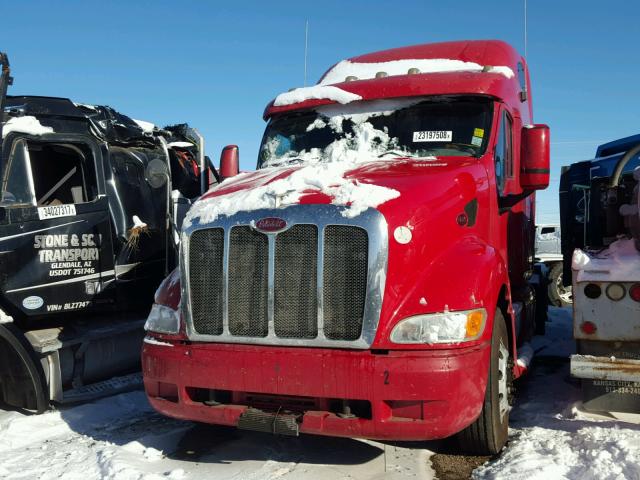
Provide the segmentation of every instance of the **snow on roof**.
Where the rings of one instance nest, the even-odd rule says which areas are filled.
[[[74,102],[74,105],[77,107],[81,107],[92,110],[96,111],[97,110],[96,106],[89,104],[78,103]]]
[[[348,76],[353,76],[359,79],[374,79],[377,72],[385,72],[388,76],[407,75],[410,69],[416,68],[422,73],[469,72],[497,73],[511,79],[514,75],[513,70],[507,66],[483,66],[476,63],[450,59],[404,59],[385,62],[369,63],[362,63],[343,60],[330,69],[320,81],[321,86],[344,82]]]
[[[132,120],[146,133],[151,133],[156,127],[153,123],[141,120],[135,119]]]
[[[41,135],[55,132],[53,128],[44,126],[40,123],[36,117],[32,116],[23,116],[19,117],[12,117],[4,124],[2,132],[3,136],[4,137],[11,132],[18,132],[33,135]]]
[[[194,147],[194,144],[190,142],[182,141],[175,141],[167,144],[168,147],[172,147],[185,148]]]
[[[299,103],[312,99],[325,99],[337,102],[343,104],[362,99],[361,96],[351,93],[334,86],[318,85],[309,87],[297,88],[288,92],[278,95],[274,101],[274,106],[281,106]]]
[[[626,282],[637,281],[640,270],[640,252],[636,249],[635,244],[633,239],[624,238],[614,242],[606,249],[598,253],[586,252],[580,249],[575,249],[572,260],[572,268],[576,282],[594,281],[599,282],[613,281]]]

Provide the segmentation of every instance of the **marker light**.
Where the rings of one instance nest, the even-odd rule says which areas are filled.
[[[637,302],[640,302],[640,283],[635,283],[637,284],[633,284],[629,290],[629,294],[632,299]]]
[[[595,334],[597,330],[597,326],[592,322],[588,321],[584,321],[580,326],[580,330],[581,329],[583,333],[590,335]]]
[[[412,316],[401,321],[393,328],[390,337],[391,342],[401,344],[413,344],[456,343],[474,340],[480,337],[486,323],[487,314],[485,309],[475,309],[466,311],[455,311]]]
[[[601,296],[601,288],[598,284],[590,283],[584,287],[584,293],[588,298],[595,299]]]
[[[178,311],[163,305],[153,304],[153,305],[146,322],[144,328],[147,331],[170,334],[176,334],[179,332],[180,322],[180,315]]]
[[[607,286],[606,291],[606,295],[610,300],[615,301],[619,301],[624,297],[626,292],[625,288],[622,284],[618,283],[612,283]]]

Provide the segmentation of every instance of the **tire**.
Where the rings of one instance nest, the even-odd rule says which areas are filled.
[[[509,358],[508,335],[502,312],[498,309],[495,314],[491,344],[491,356],[487,386],[482,410],[479,417],[469,426],[457,435],[458,443],[463,453],[473,455],[494,455],[500,452],[506,443],[508,436],[509,408],[509,393],[512,377],[512,363]],[[503,370],[502,375],[500,371],[501,365]]]
[[[564,286],[562,283],[563,267],[562,263],[554,263],[551,268],[549,275],[548,296],[551,305],[559,307],[566,307],[572,305],[572,286]]]
[[[40,414],[47,410],[49,405],[49,398],[46,379],[39,359],[21,331],[12,324],[0,325],[0,346],[3,350],[0,355],[4,364],[0,365],[0,400],[16,408],[33,411]]]

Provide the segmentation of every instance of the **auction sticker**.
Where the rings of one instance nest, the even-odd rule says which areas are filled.
[[[450,142],[452,139],[452,131],[413,131],[413,142]]]
[[[40,220],[62,217],[71,216],[76,216],[76,209],[74,204],[64,204],[62,205],[55,205],[42,207],[38,207],[38,215]]]
[[[22,302],[23,307],[30,310],[35,310],[43,306],[44,302],[42,298],[38,296],[31,296],[24,298]]]

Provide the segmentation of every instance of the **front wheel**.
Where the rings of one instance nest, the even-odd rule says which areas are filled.
[[[466,454],[481,455],[494,455],[501,451],[507,440],[510,405],[509,400],[512,377],[507,330],[502,312],[498,309],[495,314],[491,345],[491,358],[487,386],[482,410],[477,420],[457,435],[461,450]]]

